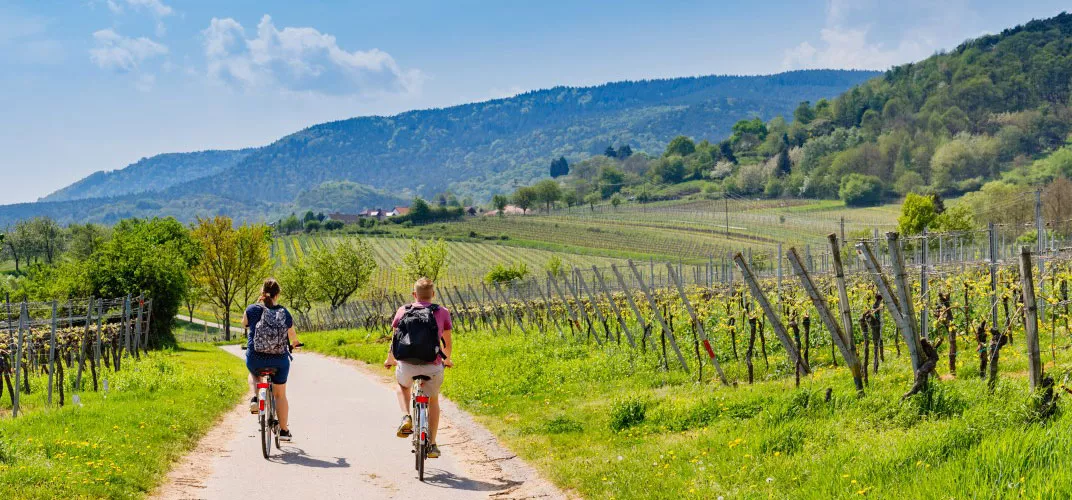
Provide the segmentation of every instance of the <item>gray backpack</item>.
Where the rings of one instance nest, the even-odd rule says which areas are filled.
[[[289,345],[288,330],[286,322],[286,312],[284,308],[270,309],[262,305],[263,311],[260,318],[255,326],[253,347],[255,352],[263,354],[285,354]]]

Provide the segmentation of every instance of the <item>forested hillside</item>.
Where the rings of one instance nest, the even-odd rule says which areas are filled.
[[[684,135],[667,142],[658,155],[635,155],[610,148],[602,155],[569,165],[567,176],[556,181],[564,188],[559,199],[568,204],[611,198],[618,193],[641,202],[707,191],[722,196],[785,198],[840,198],[850,205],[872,205],[912,193],[959,195],[967,193],[973,207],[1020,197],[1026,190],[1047,185],[1061,177],[1072,177],[1072,146],[1068,146],[1072,122],[1070,106],[1072,69],[1072,15],[1064,14],[965,42],[950,53],[940,53],[922,61],[899,66],[832,99],[800,103],[788,118],[740,120],[721,141],[698,140]],[[515,191],[514,204],[530,204],[556,193],[546,181]]]

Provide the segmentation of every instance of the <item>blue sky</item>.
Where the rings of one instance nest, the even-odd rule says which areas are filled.
[[[4,181],[0,203],[32,201],[97,170],[112,170],[156,153],[258,146],[317,122],[483,100],[556,85],[587,85],[616,80],[708,74],[761,74],[812,67],[881,69],[922,58],[968,38],[1059,13],[1065,5],[1058,1],[807,0],[754,2],[638,1],[394,1],[390,2],[134,0],[8,1],[0,3],[0,168]]]

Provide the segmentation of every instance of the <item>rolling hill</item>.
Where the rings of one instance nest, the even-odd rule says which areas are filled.
[[[549,160],[562,155],[573,161],[601,152],[609,145],[629,144],[635,151],[659,152],[669,139],[679,134],[714,139],[726,136],[736,121],[754,116],[764,119],[790,114],[799,102],[834,96],[880,73],[863,71],[811,70],[764,76],[711,76],[611,83],[593,87],[560,87],[529,92],[510,98],[437,109],[414,111],[388,117],[362,117],[312,126],[258,149],[158,155],[117,171],[94,174],[35,203],[0,206],[0,225],[31,215],[50,215],[64,222],[83,221],[110,222],[129,216],[173,215],[187,221],[199,215],[228,214],[238,218],[263,219],[305,207],[297,205],[303,194],[327,182],[348,181],[366,185],[360,190],[405,198],[448,190],[480,201],[546,175]],[[351,205],[325,208],[355,210],[362,207]]]

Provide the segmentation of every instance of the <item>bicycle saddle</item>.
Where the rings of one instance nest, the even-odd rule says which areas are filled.
[[[261,375],[273,375],[277,373],[277,369],[275,368],[262,368],[264,369],[259,369],[258,372]]]
[[[417,375],[412,377],[414,380],[429,381],[430,377],[429,376],[421,375]]]

